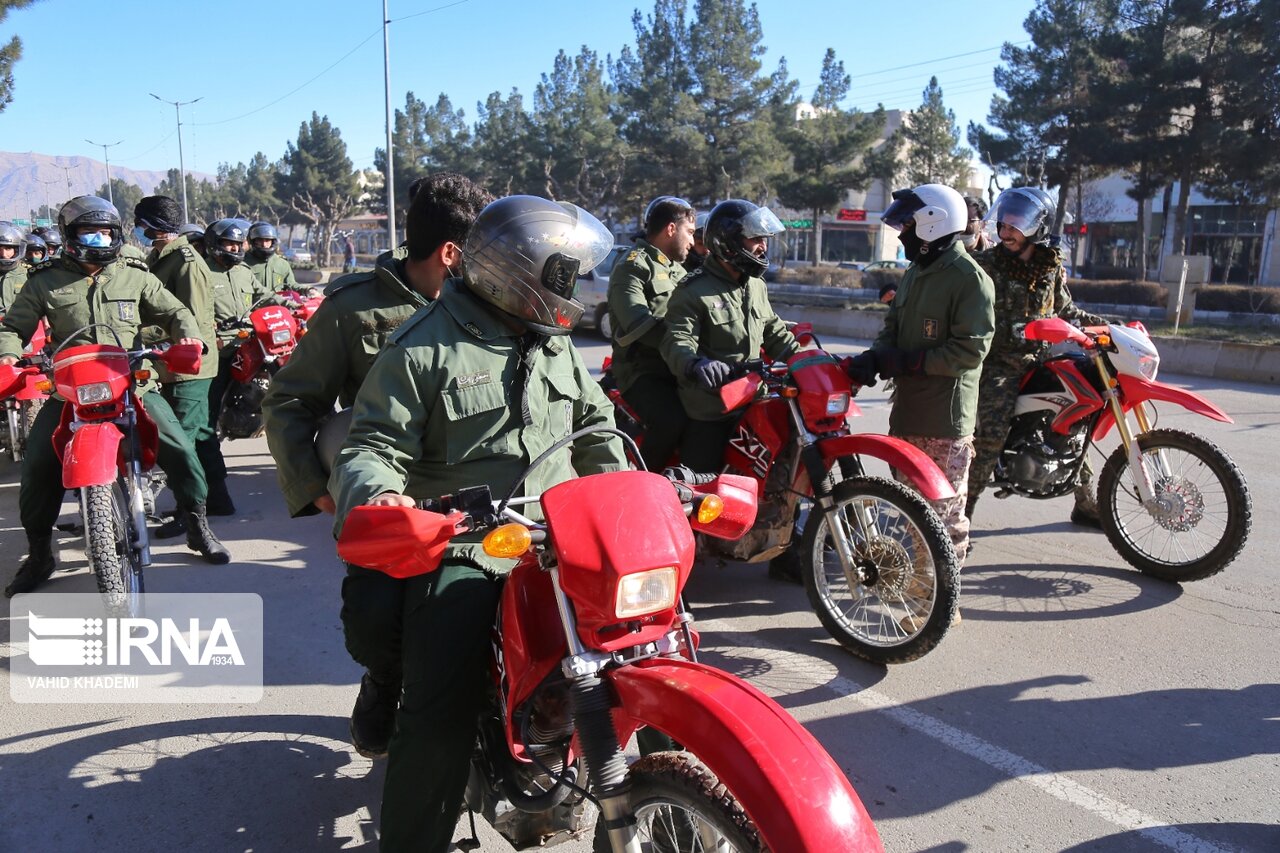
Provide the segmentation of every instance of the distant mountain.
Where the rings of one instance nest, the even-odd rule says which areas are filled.
[[[105,165],[102,161],[80,156],[54,156],[30,152],[26,153],[0,152],[0,217],[25,216],[29,197],[31,209],[37,209],[45,203],[46,181],[49,202],[54,209],[70,197],[95,193],[106,181]],[[147,194],[152,193],[156,186],[167,177],[167,171],[137,170],[111,164],[112,178],[136,184]],[[214,176],[206,173],[190,172],[197,181],[204,179],[213,180]],[[69,177],[71,189],[68,195],[67,182]]]

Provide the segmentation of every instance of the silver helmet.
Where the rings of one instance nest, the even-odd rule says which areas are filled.
[[[92,264],[106,264],[116,260],[123,245],[123,228],[119,212],[110,202],[97,196],[80,196],[67,201],[59,211],[58,226],[65,239],[64,254],[76,260]],[[100,228],[104,226],[111,228],[111,239],[107,245],[88,245],[82,242],[79,230],[83,228]]]
[[[23,232],[9,221],[0,221],[0,246],[11,248],[14,250],[12,257],[6,258],[0,258],[0,273],[6,273],[17,268],[18,264],[22,262],[25,254],[25,238]]]

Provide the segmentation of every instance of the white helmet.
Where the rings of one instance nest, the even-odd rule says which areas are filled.
[[[892,195],[894,201],[881,216],[882,222],[900,232],[905,222],[914,219],[916,236],[928,243],[965,231],[968,224],[968,212],[966,203],[960,193],[950,187],[939,184],[925,184],[912,189],[895,191]]]

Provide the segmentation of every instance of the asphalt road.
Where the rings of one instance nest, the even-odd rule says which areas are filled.
[[[1167,376],[1202,393],[1237,418],[1228,426],[1163,406],[1160,424],[1199,432],[1229,451],[1245,473],[1253,494],[1254,527],[1244,555],[1222,575],[1181,588],[1147,578],[1124,565],[1101,534],[1068,525],[1070,501],[984,500],[975,519],[977,547],[963,576],[963,622],[925,659],[885,670],[851,657],[827,638],[799,588],[767,581],[762,567],[700,568],[690,583],[707,659],[744,677],[771,694],[824,743],[856,787],[890,851],[1280,851],[1280,656],[1276,652],[1280,613],[1275,565],[1280,536],[1268,510],[1280,504],[1280,399],[1271,387]],[[226,444],[239,516],[213,522],[235,557],[232,566],[210,567],[184,548],[162,543],[147,574],[149,592],[258,592],[264,599],[267,658],[263,699],[246,705],[17,705],[8,698],[9,632],[26,633],[4,613],[0,729],[0,851],[314,851],[373,847],[383,766],[355,756],[346,742],[346,725],[360,672],[344,651],[338,615],[340,574],[326,518],[287,519],[263,440]],[[0,460],[0,579],[7,581],[25,548],[17,518],[17,468]],[[52,590],[93,591],[78,541],[64,535]],[[888,398],[878,389],[861,394],[861,430],[884,431]],[[605,348],[585,334],[581,341],[589,364],[599,364]],[[484,850],[509,849],[483,828]],[[827,341],[833,352],[857,350],[855,342]]]

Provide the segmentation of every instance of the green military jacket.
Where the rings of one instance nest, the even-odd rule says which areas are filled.
[[[371,370],[356,400],[353,423],[329,482],[338,507],[338,530],[350,510],[385,492],[403,493],[417,499],[455,493],[464,487],[487,484],[496,498],[505,495],[532,460],[573,431],[590,426],[613,426],[612,408],[568,337],[537,338],[524,355],[525,341],[457,279],[448,281],[439,299],[402,326]],[[613,435],[597,434],[581,439],[534,470],[517,494],[534,495],[575,476],[626,469],[620,440]],[[477,534],[468,534],[449,547],[448,557],[467,560],[496,573],[508,571],[515,562],[485,556]]]
[[[966,438],[974,433],[981,366],[991,342],[994,325],[993,305],[994,295],[991,280],[957,240],[929,267],[912,264],[905,272],[882,329],[872,346],[876,350],[893,347],[908,351],[925,350],[924,376],[898,376],[890,417],[890,434],[946,438]]]
[[[166,383],[214,378],[219,368],[216,356],[216,326],[213,303],[213,288],[210,271],[205,261],[188,242],[184,234],[157,249],[153,248],[146,262],[152,273],[192,312],[201,329],[200,337],[209,348],[209,356],[203,359],[200,372],[193,376],[171,374],[161,366],[158,370],[161,382]]]
[[[718,393],[705,390],[688,376],[688,371],[700,358],[707,357],[733,364],[759,358],[761,347],[775,360],[787,359],[799,350],[798,343],[769,304],[765,281],[751,276],[744,285],[731,276],[717,260],[709,259],[699,272],[690,276],[677,288],[667,303],[666,320],[667,331],[659,348],[668,366],[677,378],[679,395],[690,418],[707,421],[719,419],[725,415]]]
[[[611,272],[608,289],[608,306],[614,334],[612,369],[619,388],[625,392],[640,376],[651,374],[667,376],[670,372],[659,350],[666,328],[664,320],[668,301],[676,286],[686,275],[684,268],[642,238],[625,258],[616,264]]]
[[[12,271],[0,273],[0,317],[2,317],[26,282],[28,275],[28,270],[24,264],[18,263]]]
[[[274,377],[262,405],[268,444],[277,465],[277,477],[291,516],[315,514],[314,501],[326,495],[328,478],[314,449],[315,436],[323,419],[334,411],[335,400],[341,409],[351,406],[374,361],[394,331],[429,301],[409,286],[403,270],[408,249],[400,248],[378,257],[374,269],[341,277],[326,289],[326,298],[308,322],[306,331],[289,362]]]
[[[245,315],[251,307],[260,302],[264,304],[277,304],[279,300],[273,299],[274,294],[259,282],[244,264],[237,264],[229,268],[224,268],[215,263],[209,266],[213,292],[213,302],[218,338],[223,344],[237,337],[237,330],[226,326]]]
[[[998,245],[977,255],[975,259],[993,280],[995,297],[995,333],[987,361],[1016,372],[1027,369],[1042,357],[1049,347],[1044,342],[1023,340],[1020,327],[1036,319],[1055,316],[1088,324],[1100,324],[1105,322],[1104,318],[1083,310],[1073,302],[1066,284],[1060,249],[1037,245],[1031,258],[1027,262]]]
[[[152,275],[141,261],[122,257],[108,264],[92,276],[86,274],[80,265],[70,258],[60,258],[37,265],[0,324],[0,355],[19,356],[43,317],[47,322],[49,337],[54,346],[89,344],[119,344],[129,349],[136,349],[141,327],[148,324],[158,325],[168,331],[173,340],[201,337],[201,330],[191,312]],[[155,388],[153,379],[139,393]],[[80,331],[85,327],[95,323],[100,325]]]
[[[299,286],[295,278],[292,266],[289,262],[278,254],[274,253],[264,260],[255,255],[251,251],[246,254],[245,263],[262,286],[275,293],[287,290],[298,290]]]

